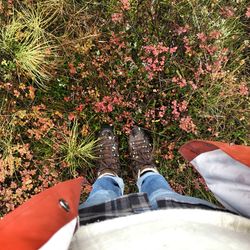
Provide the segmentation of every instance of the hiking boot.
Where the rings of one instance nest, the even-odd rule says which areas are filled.
[[[129,148],[130,156],[132,160],[132,165],[134,169],[137,173],[138,178],[143,174],[150,171],[157,173],[158,173],[156,166],[153,159],[153,148],[149,141],[149,138],[141,128],[137,126],[134,126],[129,136]]]
[[[105,175],[109,175],[118,176],[118,173],[120,170],[119,156],[118,149],[118,140],[116,136],[115,136],[111,127],[110,126],[106,126],[101,129],[99,133],[96,149],[97,160],[96,161],[98,169],[97,177],[99,178]]]

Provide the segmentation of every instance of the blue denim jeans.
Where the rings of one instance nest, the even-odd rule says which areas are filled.
[[[163,176],[157,173],[151,172],[147,172],[138,179],[137,185],[139,192],[147,193],[150,203],[153,209],[157,209],[157,199],[169,199],[182,202],[186,202],[194,204],[202,204],[214,207],[216,206],[207,201],[201,199],[188,196],[181,195],[172,190],[168,183]],[[119,177],[109,176],[105,176],[96,180],[93,186],[93,188],[87,199],[84,203],[80,205],[80,208],[87,207],[109,201],[113,199],[117,198],[123,195],[124,189],[124,185],[123,180]]]

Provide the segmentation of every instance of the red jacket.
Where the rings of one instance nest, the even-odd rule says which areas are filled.
[[[5,250],[12,249],[24,250],[39,249],[67,249],[74,233],[78,225],[77,220],[82,178],[67,181],[59,184],[37,195],[4,217],[0,222],[0,248]],[[218,142],[196,141],[192,141],[181,147],[180,152],[187,160],[191,162],[204,178],[208,186],[222,204],[229,209],[242,215],[250,218],[250,147],[245,146],[231,145]],[[224,194],[230,187],[230,196]],[[220,184],[218,189],[217,187],[218,182]]]

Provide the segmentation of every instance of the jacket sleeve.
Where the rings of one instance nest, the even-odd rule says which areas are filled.
[[[21,249],[29,250],[38,249],[68,249],[72,237],[77,225],[78,209],[81,188],[82,178],[78,178],[73,180],[72,180],[57,184],[57,185],[35,196],[4,217],[0,222],[0,243],[1,249],[10,250]]]
[[[213,193],[220,203],[221,203],[228,209],[246,217],[250,218],[250,146],[232,145],[220,142],[204,141],[195,140],[197,141],[191,141],[182,146],[179,151],[185,159],[189,161],[198,171],[204,179],[208,187]]]

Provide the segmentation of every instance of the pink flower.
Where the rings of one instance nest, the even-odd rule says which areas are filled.
[[[178,48],[177,46],[173,47],[168,47],[164,46],[162,42],[160,42],[156,45],[148,45],[143,47],[145,55],[141,57],[142,60],[144,64],[144,66],[148,74],[148,77],[151,81],[155,75],[159,72],[165,71],[164,70],[165,64],[167,59],[174,53],[176,52]]]
[[[145,66],[144,66],[148,74],[148,78],[151,80],[152,80],[156,73],[159,72],[163,71],[164,69],[166,58],[165,54],[169,52],[170,52],[170,48],[163,45],[161,42],[156,45],[152,45],[144,46],[143,48],[146,55],[146,56],[141,57],[142,61],[144,62]],[[173,53],[176,51],[177,47],[173,47],[171,53]]]
[[[186,116],[186,117],[181,118],[179,126],[180,128],[188,133],[192,132],[192,133],[196,134],[197,132],[197,128],[195,124],[193,122],[191,117],[190,116]]]
[[[84,107],[83,103],[82,105],[81,103],[77,108],[76,106],[76,111],[82,112]]]
[[[207,36],[202,32],[200,33],[198,33],[197,36],[200,41],[204,43],[207,39]]]
[[[113,111],[113,107],[112,104],[108,103],[110,104],[107,105],[106,112],[112,112]]]
[[[130,7],[130,3],[129,0],[120,0],[120,1],[122,4],[122,9],[124,10],[128,10],[132,7]]]
[[[221,33],[220,31],[214,30],[215,31],[211,31],[209,34],[209,37],[212,39],[218,39],[220,37]]]
[[[72,121],[75,119],[76,115],[72,113],[69,113],[68,118],[71,122]]]
[[[206,51],[211,55],[213,55],[218,49],[218,47],[214,45],[208,44],[210,45],[204,44],[200,44],[199,47],[205,51]]]
[[[69,71],[70,69],[70,74],[73,75],[77,73],[76,68],[75,68],[73,63],[68,63]]]
[[[178,105],[179,107],[179,111],[182,112],[187,110],[188,103],[186,102],[188,101],[183,100],[185,101],[183,101]]]
[[[184,44],[184,48],[186,49],[185,53],[191,54],[192,52],[192,48],[191,48],[189,39],[185,36],[183,39]]]
[[[172,113],[174,117],[174,120],[177,120],[180,116],[181,112],[184,112],[188,110],[188,104],[186,100],[185,102],[185,100],[179,103],[178,104],[177,100],[173,100],[175,101],[172,101],[172,111],[173,109]]]
[[[247,10],[245,14],[247,18],[250,18],[250,6],[246,8],[248,9]]]
[[[95,108],[95,112],[99,112],[108,113],[112,112],[114,108],[114,105],[121,105],[123,104],[122,99],[121,97],[116,97],[118,96],[113,97],[109,96],[104,96],[102,100],[103,101],[96,102],[94,106]]]
[[[231,6],[227,6],[223,8],[222,8],[220,12],[223,17],[228,18],[233,17],[235,14],[234,10]]]
[[[158,116],[161,118],[164,117],[167,107],[165,106],[161,106],[160,109],[159,114],[158,112]]]
[[[176,120],[180,117],[180,112],[178,110],[178,105],[176,100],[175,100],[173,101],[172,102],[172,109],[173,109],[172,113],[174,117],[175,121]]]
[[[112,103],[117,105],[121,105],[122,103],[122,97],[117,97],[116,95],[113,99]]]
[[[121,38],[117,36],[114,32],[111,32],[110,44],[111,43],[113,45],[118,46],[118,49],[126,48],[125,42],[120,40],[122,39]]]
[[[248,96],[249,95],[249,91],[248,87],[244,84],[241,84],[239,88],[239,90],[240,94],[244,96]]]
[[[180,35],[189,31],[190,28],[189,25],[186,24],[183,28],[183,26],[179,26],[176,30],[176,32],[179,36]]]
[[[205,47],[205,48],[211,56],[212,55],[218,50],[218,47],[217,46],[209,45]]]
[[[95,105],[95,110],[96,112],[100,112],[106,110],[106,108],[104,104],[104,102],[97,102]]]
[[[194,89],[192,90],[196,90],[198,88],[196,84],[195,85],[193,81],[188,81],[188,84]]]
[[[187,85],[187,81],[182,77],[173,77],[172,80],[173,83],[177,83],[181,88],[186,86]]]
[[[209,72],[213,71],[212,70],[212,68],[211,64],[207,63],[204,65],[206,66],[206,70]]]
[[[112,14],[111,18],[114,23],[120,23],[122,21],[123,17],[123,13],[116,13]]]
[[[69,102],[71,98],[69,97],[64,97],[64,101],[67,102]]]
[[[176,52],[178,47],[176,46],[177,47],[173,47],[169,49],[169,52],[172,54]]]

